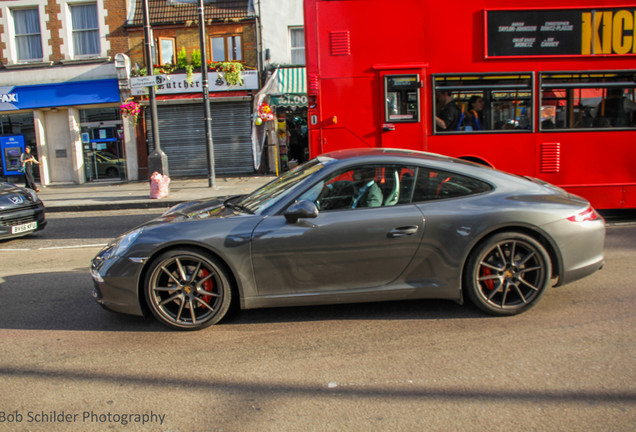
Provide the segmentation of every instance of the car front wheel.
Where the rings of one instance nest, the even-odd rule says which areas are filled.
[[[520,233],[509,232],[496,234],[487,240],[473,251],[469,258],[464,280],[464,284],[468,297],[479,308],[488,313],[501,316],[518,314],[527,310],[535,305],[544,293],[549,285],[552,271],[550,258],[545,248],[537,241],[531,237]]]
[[[146,277],[144,289],[147,302],[152,312],[163,324],[175,329],[184,330],[196,330],[204,328],[219,322],[226,314],[230,305],[232,292],[229,279],[223,265],[211,256],[194,250],[184,249],[166,251],[152,262]]]

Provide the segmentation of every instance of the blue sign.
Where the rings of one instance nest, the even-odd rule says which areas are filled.
[[[49,107],[93,104],[116,103],[120,102],[118,82],[116,78],[103,80],[84,81],[48,84],[27,86],[0,86],[0,111],[7,111],[27,109],[35,109]]]
[[[15,135],[11,136],[0,136],[0,150],[1,154],[3,171],[5,176],[14,175],[19,175],[23,174],[19,170],[21,167],[20,155],[24,152],[25,145],[24,138],[22,135]]]

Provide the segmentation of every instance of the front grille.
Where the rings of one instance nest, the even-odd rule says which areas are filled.
[[[35,214],[30,214],[32,215],[27,215],[19,217],[6,218],[0,219],[0,225],[7,226],[12,226],[25,224],[31,222],[37,221],[37,218]]]
[[[4,215],[9,215],[16,212],[19,212],[31,210],[35,211],[36,210],[41,206],[37,203],[30,203],[30,204],[18,207],[12,207],[5,209],[0,209],[0,218]]]
[[[38,215],[42,210],[41,204],[37,203],[33,203],[19,208],[6,209],[0,210],[0,226],[11,226],[20,225],[31,222],[38,221]]]

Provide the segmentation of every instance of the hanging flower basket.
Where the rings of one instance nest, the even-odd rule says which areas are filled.
[[[140,105],[134,101],[126,102],[120,105],[120,112],[122,117],[129,118],[133,118],[135,127],[137,124],[137,119],[141,109]]]
[[[243,64],[236,62],[216,62],[208,61],[208,68],[212,71],[216,71],[220,78],[224,78],[228,85],[243,85],[242,72],[244,68]]]

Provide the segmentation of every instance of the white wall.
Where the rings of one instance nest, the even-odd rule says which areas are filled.
[[[278,64],[291,64],[290,53],[289,26],[300,27],[304,26],[303,7],[303,0],[259,0],[260,8],[262,31],[263,65],[266,66],[265,58],[265,50],[270,49],[270,58],[269,63]]]

